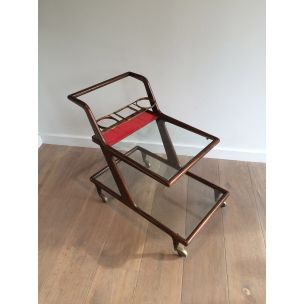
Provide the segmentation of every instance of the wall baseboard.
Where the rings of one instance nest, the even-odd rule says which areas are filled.
[[[207,154],[206,157],[211,158],[245,161],[256,162],[266,162],[266,155],[264,151],[239,149],[235,148],[230,148],[218,146],[216,147]],[[62,145],[84,147],[90,147],[95,148],[98,146],[92,142],[91,137],[71,135],[55,134],[42,134],[41,136],[43,144],[49,144]],[[191,156],[197,154],[200,150],[199,146],[193,145],[180,145],[175,146],[178,154]],[[150,143],[144,142],[145,146],[150,150],[155,153],[159,153],[163,152],[162,145],[155,143]],[[119,144],[119,148],[126,151],[131,148],[134,143],[132,142],[122,142]],[[39,142],[39,136],[38,139]]]
[[[42,136],[38,135],[38,149],[42,144],[43,142],[41,137]]]

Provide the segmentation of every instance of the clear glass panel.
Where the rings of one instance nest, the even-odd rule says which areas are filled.
[[[129,150],[136,146],[138,146],[160,156],[171,163],[174,162],[174,158],[172,154],[167,155],[164,142],[168,141],[170,147],[170,142],[172,143],[172,147],[177,156],[180,166],[184,166],[190,159],[185,159],[180,155],[192,155],[194,150],[198,153],[213,141],[202,136],[170,123],[159,120],[150,122],[149,124],[130,135],[120,142],[114,145],[113,148],[123,151]],[[155,159],[152,155],[147,155],[148,163],[144,162],[142,157],[137,157],[141,154],[140,150],[128,156],[143,165],[147,165],[151,162],[150,170],[160,175],[168,180],[178,173],[179,170],[170,165]]]
[[[170,187],[165,186],[123,162],[119,162],[118,167],[125,179],[129,190],[137,206],[144,211],[152,216],[175,232],[179,234],[186,239],[221,197],[222,193],[215,193],[214,189],[186,175],[182,176],[179,180]],[[98,177],[99,182],[104,183],[119,194],[119,193],[110,172]],[[151,159],[151,166],[157,167],[159,164],[155,159]],[[162,167],[162,172],[167,171]]]

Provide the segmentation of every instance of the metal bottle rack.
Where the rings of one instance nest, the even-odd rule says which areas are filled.
[[[86,113],[94,133],[92,137],[92,141],[99,145],[103,153],[108,165],[91,176],[90,181],[95,184],[98,194],[104,202],[107,202],[107,198],[103,192],[104,191],[117,199],[143,217],[166,233],[172,238],[174,248],[178,255],[183,257],[187,257],[187,252],[183,246],[187,246],[212,216],[218,208],[226,206],[226,200],[229,195],[228,191],[200,177],[189,171],[195,164],[219,142],[218,138],[175,119],[161,112],[159,108],[147,78],[141,75],[131,72],[127,72],[69,95],[68,99],[80,106]],[[167,187],[171,187],[175,182],[185,175],[210,188],[214,191],[214,203],[208,211],[189,234],[184,237],[150,214],[139,207],[133,199],[125,179],[118,166],[121,161],[145,174]],[[144,85],[147,95],[134,101],[122,108],[110,114],[97,119],[96,120],[89,106],[83,101],[78,98],[83,95],[130,76],[131,77],[141,81]],[[170,124],[198,135],[210,141],[201,151],[185,164],[181,165],[176,152],[171,138],[166,126],[166,124]],[[113,146],[135,132],[147,126],[152,122],[156,123],[167,158],[161,156],[140,145],[137,145],[124,154]],[[167,178],[150,169],[150,163],[148,158],[152,158],[173,169],[174,173]],[[119,192],[118,193],[98,180],[99,177],[110,170]],[[136,151],[140,151],[142,158],[142,163],[135,160],[130,157]],[[120,114],[126,109],[131,113],[127,116]],[[110,120],[113,122],[111,126],[105,126],[104,123]],[[148,106],[142,104],[148,101]]]

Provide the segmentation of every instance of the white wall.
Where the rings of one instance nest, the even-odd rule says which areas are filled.
[[[130,70],[145,75],[149,79],[160,107],[166,113],[217,136],[221,139],[221,144],[213,156],[248,160],[263,160],[265,155],[265,0],[190,0],[160,1],[132,0],[126,1],[108,0],[60,0],[55,1],[39,0],[39,132],[44,142],[63,144],[87,145],[92,132],[84,112],[65,98],[68,94],[116,75]],[[121,100],[129,101],[129,92],[124,88],[113,87],[105,92],[105,98],[92,101],[92,106],[102,114],[123,104]],[[116,92],[120,100],[113,98]],[[196,142],[186,144],[196,146]]]

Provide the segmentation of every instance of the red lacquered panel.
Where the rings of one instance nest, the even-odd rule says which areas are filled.
[[[127,121],[123,122],[117,126],[112,129],[107,130],[103,132],[102,133],[104,139],[106,143],[107,144],[111,146],[122,140],[133,133],[146,125],[151,122],[157,119],[159,117],[156,115],[148,112],[144,112]]]

